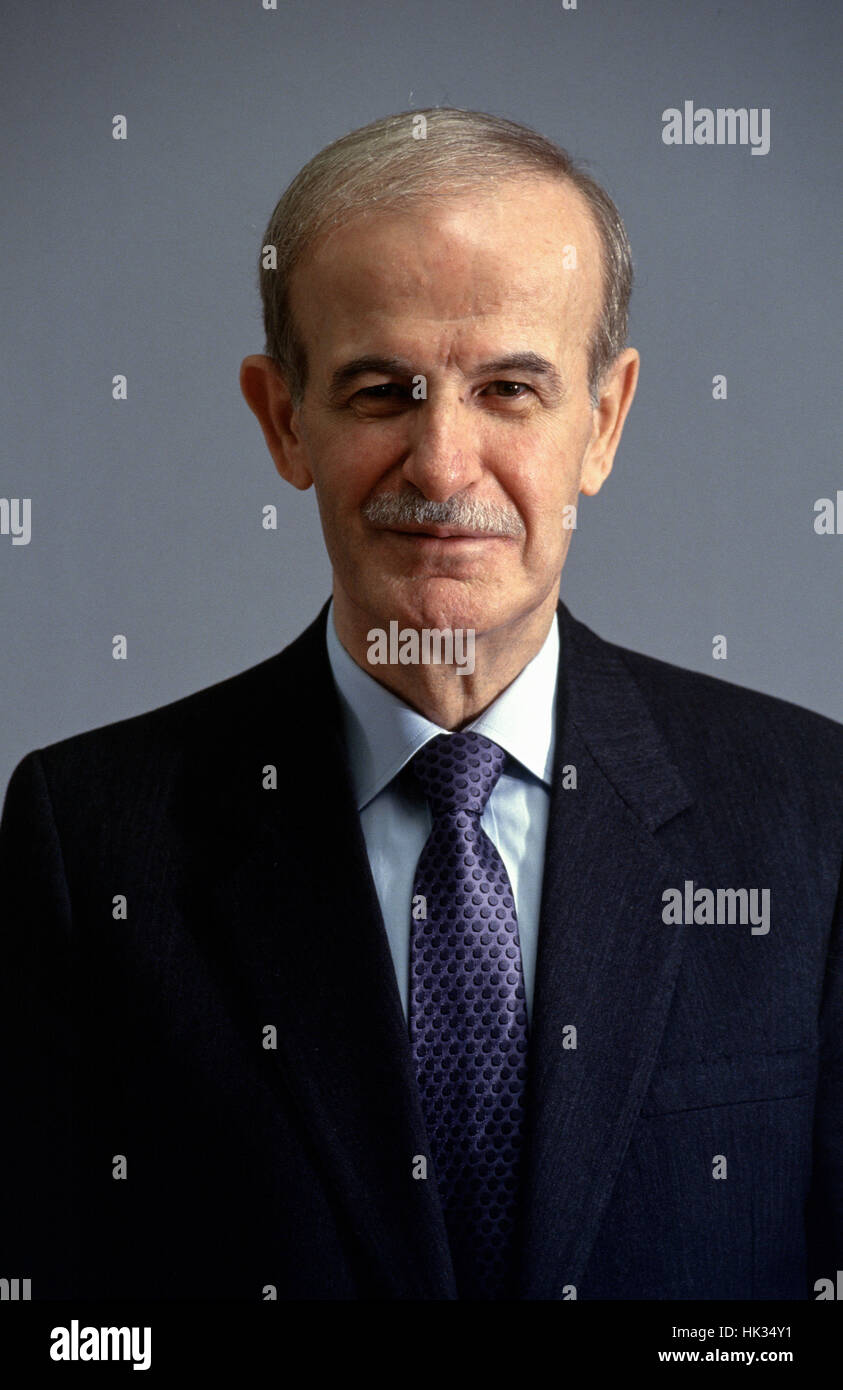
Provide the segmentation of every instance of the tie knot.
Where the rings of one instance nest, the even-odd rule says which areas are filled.
[[[456,811],[462,811],[481,814],[502,771],[506,755],[504,750],[483,735],[472,731],[463,731],[451,735],[441,734],[429,741],[413,758],[411,766],[424,791],[434,817]]]

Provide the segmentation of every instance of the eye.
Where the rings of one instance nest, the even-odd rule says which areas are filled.
[[[387,400],[392,392],[403,392],[406,388],[395,382],[388,382],[361,389],[355,394],[358,396],[367,397],[373,400]]]
[[[490,387],[501,387],[506,388],[502,394],[504,399],[511,399],[515,400],[522,399],[524,395],[515,393],[532,392],[532,388],[526,384],[512,381],[504,379],[491,383]]]

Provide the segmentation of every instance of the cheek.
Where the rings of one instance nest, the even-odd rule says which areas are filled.
[[[513,481],[512,499],[518,509],[527,528],[526,563],[542,572],[561,567],[571,541],[579,494],[579,461],[573,457],[561,457],[557,452],[552,458],[533,462],[528,468],[519,470],[517,484]]]
[[[553,529],[554,519],[565,505],[575,502],[578,494],[581,465],[580,457],[570,448],[566,451],[558,447],[540,453],[535,452],[524,455],[515,466],[510,462],[507,486],[513,501],[532,530]]]
[[[335,437],[327,437],[312,441],[309,451],[314,482],[322,513],[342,520],[346,526],[349,514],[358,510],[374,485],[379,473],[372,448],[366,449]]]

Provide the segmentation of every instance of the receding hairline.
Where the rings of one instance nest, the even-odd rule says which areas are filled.
[[[288,272],[289,309],[301,347],[305,351],[300,316],[295,313],[293,298],[299,277],[312,263],[327,241],[356,224],[376,221],[393,215],[412,214],[414,209],[429,207],[432,200],[443,204],[472,201],[472,195],[477,195],[477,203],[493,201],[500,196],[503,187],[538,185],[560,188],[573,197],[573,203],[590,229],[597,266],[598,282],[595,288],[595,303],[592,309],[592,320],[585,335],[587,348],[602,318],[605,302],[607,267],[606,251],[596,215],[580,187],[566,173],[528,168],[488,179],[478,175],[456,188],[442,180],[440,186],[423,192],[406,192],[385,200],[376,207],[353,207],[322,228],[303,248]],[[560,228],[560,244],[563,234]]]
[[[530,169],[516,170],[489,178],[476,174],[470,180],[464,176],[455,183],[443,177],[439,185],[422,191],[410,190],[389,196],[375,206],[355,206],[335,213],[309,240],[290,267],[290,274],[309,261],[327,239],[358,222],[411,213],[416,209],[428,207],[432,203],[450,204],[476,201],[478,205],[494,201],[509,188],[538,185],[560,189],[570,195],[590,228],[598,254],[601,271],[605,271],[605,250],[599,224],[594,210],[583,191],[569,174]]]

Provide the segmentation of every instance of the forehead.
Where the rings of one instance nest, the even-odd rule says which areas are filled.
[[[292,275],[292,310],[311,359],[362,346],[371,347],[371,336],[392,335],[391,347],[400,351],[399,337],[432,343],[508,331],[543,335],[546,348],[555,342],[562,350],[585,346],[599,310],[602,291],[602,253],[599,235],[583,196],[574,187],[556,180],[503,181],[465,193],[434,198],[397,209],[368,211],[321,237]]]

